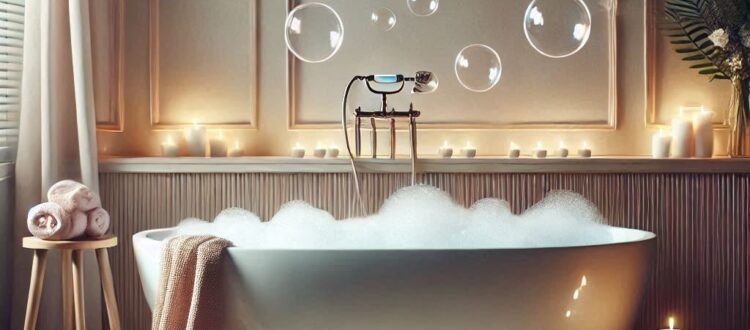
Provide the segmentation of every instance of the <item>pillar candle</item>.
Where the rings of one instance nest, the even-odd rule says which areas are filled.
[[[453,148],[448,145],[447,141],[445,141],[443,145],[438,150],[438,155],[443,158],[451,158],[453,154]]]
[[[325,155],[326,158],[338,158],[340,151],[336,146],[332,146],[328,148]]]
[[[559,157],[562,158],[567,158],[569,154],[569,151],[565,146],[563,141],[560,141],[560,146],[558,152]]]
[[[301,146],[298,144],[296,144],[291,150],[291,157],[296,158],[303,158],[305,155],[305,149]]]
[[[691,150],[693,146],[693,131],[692,122],[681,115],[672,120],[672,143],[671,147],[672,151],[672,157],[681,158],[691,157],[692,153]]]
[[[672,137],[668,135],[665,135],[663,129],[659,129],[659,132],[652,136],[652,158],[669,158],[670,146]]]
[[[468,141],[466,145],[462,150],[462,152],[466,158],[474,158],[476,155],[476,148],[472,146]]]
[[[199,125],[197,120],[194,120],[193,125],[189,127],[185,128],[184,135],[188,153],[189,156],[205,157],[206,153],[206,130],[204,126]]]
[[[209,139],[210,155],[212,157],[226,157],[228,154],[228,150],[227,145],[224,139],[223,134],[220,130],[218,135]]]
[[[534,151],[534,157],[537,158],[546,158],[547,154],[547,150],[543,148],[542,143],[538,141],[536,149]]]
[[[693,114],[692,122],[694,137],[694,149],[696,157],[707,158],[711,158],[713,155],[713,145],[714,135],[712,123],[714,112],[710,111],[706,111],[702,106],[701,111]]]
[[[578,150],[578,156],[582,157],[583,158],[589,158],[592,156],[592,152],[590,148],[588,146],[587,142],[584,141],[583,143],[583,147],[579,149]]]
[[[174,157],[178,156],[179,150],[178,146],[173,141],[171,136],[168,136],[166,141],[161,144],[161,148],[162,156],[167,157]]]
[[[244,152],[241,147],[239,141],[235,140],[233,147],[230,149],[229,154],[230,157],[237,157],[242,156],[243,152]]]
[[[314,150],[313,148],[313,153],[314,157],[318,158],[322,158],[325,157],[327,150],[327,149],[319,144]]]
[[[510,145],[508,155],[509,158],[519,158],[520,156],[520,149],[518,145],[517,145],[513,142],[511,142]]]

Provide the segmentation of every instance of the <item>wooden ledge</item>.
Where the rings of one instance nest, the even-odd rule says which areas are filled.
[[[61,250],[74,250],[97,249],[115,247],[118,243],[117,237],[110,234],[97,239],[81,240],[60,240],[62,241],[45,240],[35,237],[24,237],[22,243],[23,247],[29,249]]]

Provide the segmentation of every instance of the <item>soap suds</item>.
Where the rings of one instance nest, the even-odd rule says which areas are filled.
[[[222,211],[211,223],[197,219],[185,219],[177,226],[177,234],[210,234],[228,239],[236,246],[259,249],[474,249],[557,247],[604,244],[613,242],[612,227],[602,224],[602,217],[598,209],[580,194],[564,191],[551,192],[541,201],[519,215],[513,215],[507,201],[489,198],[477,201],[468,209],[457,204],[447,193],[432,186],[420,185],[401,189],[388,198],[377,214],[368,217],[336,220],[330,213],[300,201],[286,203],[269,222],[262,222],[258,216],[244,209],[233,208]]]

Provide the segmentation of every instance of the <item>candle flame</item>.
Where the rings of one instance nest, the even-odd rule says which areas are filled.
[[[565,148],[565,144],[563,140],[560,140],[559,143],[560,148]]]
[[[444,148],[448,148],[449,146],[447,140],[444,140],[443,147]]]
[[[668,320],[669,329],[672,330],[674,329],[675,323],[675,318],[673,317],[669,317]]]
[[[515,142],[511,141],[510,144],[510,149],[519,149],[518,145]]]
[[[218,139],[222,140],[224,139],[223,130],[219,130],[218,133]]]
[[[571,310],[567,310],[565,314],[566,318],[570,318],[572,314],[572,311]]]
[[[473,147],[470,141],[467,141],[466,144],[466,148],[471,148]]]
[[[239,150],[240,148],[240,144],[238,140],[235,140],[234,145],[235,150]]]
[[[538,141],[537,144],[537,149],[542,149],[543,147],[543,145],[541,141]]]
[[[582,275],[581,283],[581,287],[585,287],[587,284],[587,279],[585,275],[583,277]]]
[[[584,149],[588,149],[589,148],[588,143],[587,141],[583,141],[583,147]]]
[[[579,289],[577,289],[574,291],[573,298],[575,300],[577,300],[579,297]]]

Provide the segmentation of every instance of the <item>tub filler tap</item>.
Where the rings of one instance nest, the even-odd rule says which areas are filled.
[[[389,108],[387,101],[387,96],[402,92],[407,82],[415,82],[411,93],[418,94],[425,94],[433,92],[438,88],[438,79],[433,73],[426,71],[419,71],[412,77],[408,77],[401,74],[381,74],[356,76],[352,78],[346,88],[342,104],[342,128],[355,182],[355,187],[359,196],[360,206],[363,214],[367,214],[359,187],[359,182],[354,159],[362,157],[362,125],[370,125],[371,158],[377,158],[378,144],[378,136],[377,121],[387,121],[390,139],[389,158],[396,160],[396,121],[406,121],[409,128],[411,170],[411,184],[416,184],[417,137],[417,126],[416,119],[421,115],[420,111],[414,109],[412,102],[407,110],[397,110],[393,107]],[[347,105],[348,95],[352,86],[357,81],[365,81],[367,87],[370,92],[380,95],[381,99],[380,109],[374,110],[363,110],[361,106],[357,107],[353,112],[354,120],[354,153],[352,150],[349,139],[347,113]],[[385,90],[379,89],[377,85],[398,85],[395,89]]]

